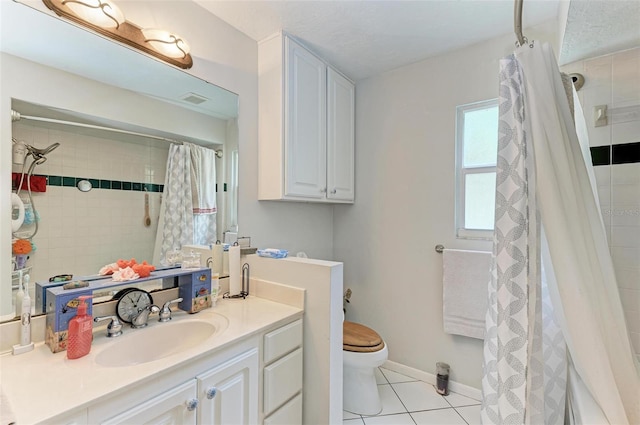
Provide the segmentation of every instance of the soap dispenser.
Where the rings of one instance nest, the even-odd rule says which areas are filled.
[[[68,330],[67,353],[67,358],[72,359],[76,359],[85,356],[90,352],[93,335],[93,321],[91,316],[87,314],[87,305],[85,300],[91,298],[91,296],[78,296],[79,302],[76,316],[70,320]]]

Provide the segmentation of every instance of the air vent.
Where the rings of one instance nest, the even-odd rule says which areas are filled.
[[[209,99],[194,93],[188,93],[184,95],[180,98],[180,99],[186,102],[196,105],[198,105],[205,102],[209,100]]]

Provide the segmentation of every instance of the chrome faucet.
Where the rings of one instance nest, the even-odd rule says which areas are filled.
[[[176,303],[182,302],[184,298],[179,298],[165,302],[163,306],[159,313],[159,322],[166,322],[171,320],[172,319],[171,314],[170,305]]]
[[[97,323],[104,320],[111,320],[107,327],[107,337],[117,337],[122,335],[122,325],[119,320],[117,316],[101,316],[99,317],[95,317],[93,321]]]
[[[132,319],[131,324],[132,328],[142,328],[147,326],[148,318],[151,313],[159,313],[160,311],[159,307],[153,304],[149,304],[138,312]]]

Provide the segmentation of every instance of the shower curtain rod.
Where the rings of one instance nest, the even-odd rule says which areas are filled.
[[[522,32],[522,18],[523,0],[515,0],[514,11],[514,31],[517,38],[518,45],[521,46],[526,43],[526,39]]]
[[[95,125],[63,120],[40,117],[35,116],[23,115],[12,109],[11,112],[11,117],[12,121],[18,121],[21,119],[46,122],[69,125],[86,128],[109,131],[124,134],[139,136],[172,143],[184,144],[182,141],[175,140],[153,135],[109,127]],[[222,158],[223,154],[223,150],[214,150],[217,158]]]
[[[522,46],[528,42],[526,38],[522,32],[522,22],[523,0],[515,0],[514,7],[514,32],[517,38],[517,47]],[[569,75],[571,78],[575,88],[577,92],[582,88],[585,82],[584,75],[577,73],[573,73]]]

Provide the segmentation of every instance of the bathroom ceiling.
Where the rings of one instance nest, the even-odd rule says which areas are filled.
[[[600,1],[572,0],[570,4],[562,46],[560,53],[560,64],[566,64],[579,60],[603,55],[613,52],[640,46],[640,1],[614,0]]]
[[[505,34],[513,33],[513,0],[424,0],[412,1],[390,0],[328,1],[274,0],[245,1],[231,0],[192,0],[258,42],[282,29],[295,36],[351,78],[358,80],[443,53]],[[567,0],[525,0],[523,8],[523,29],[559,17],[567,22],[561,52],[560,63],[566,63],[640,45],[640,0]]]

